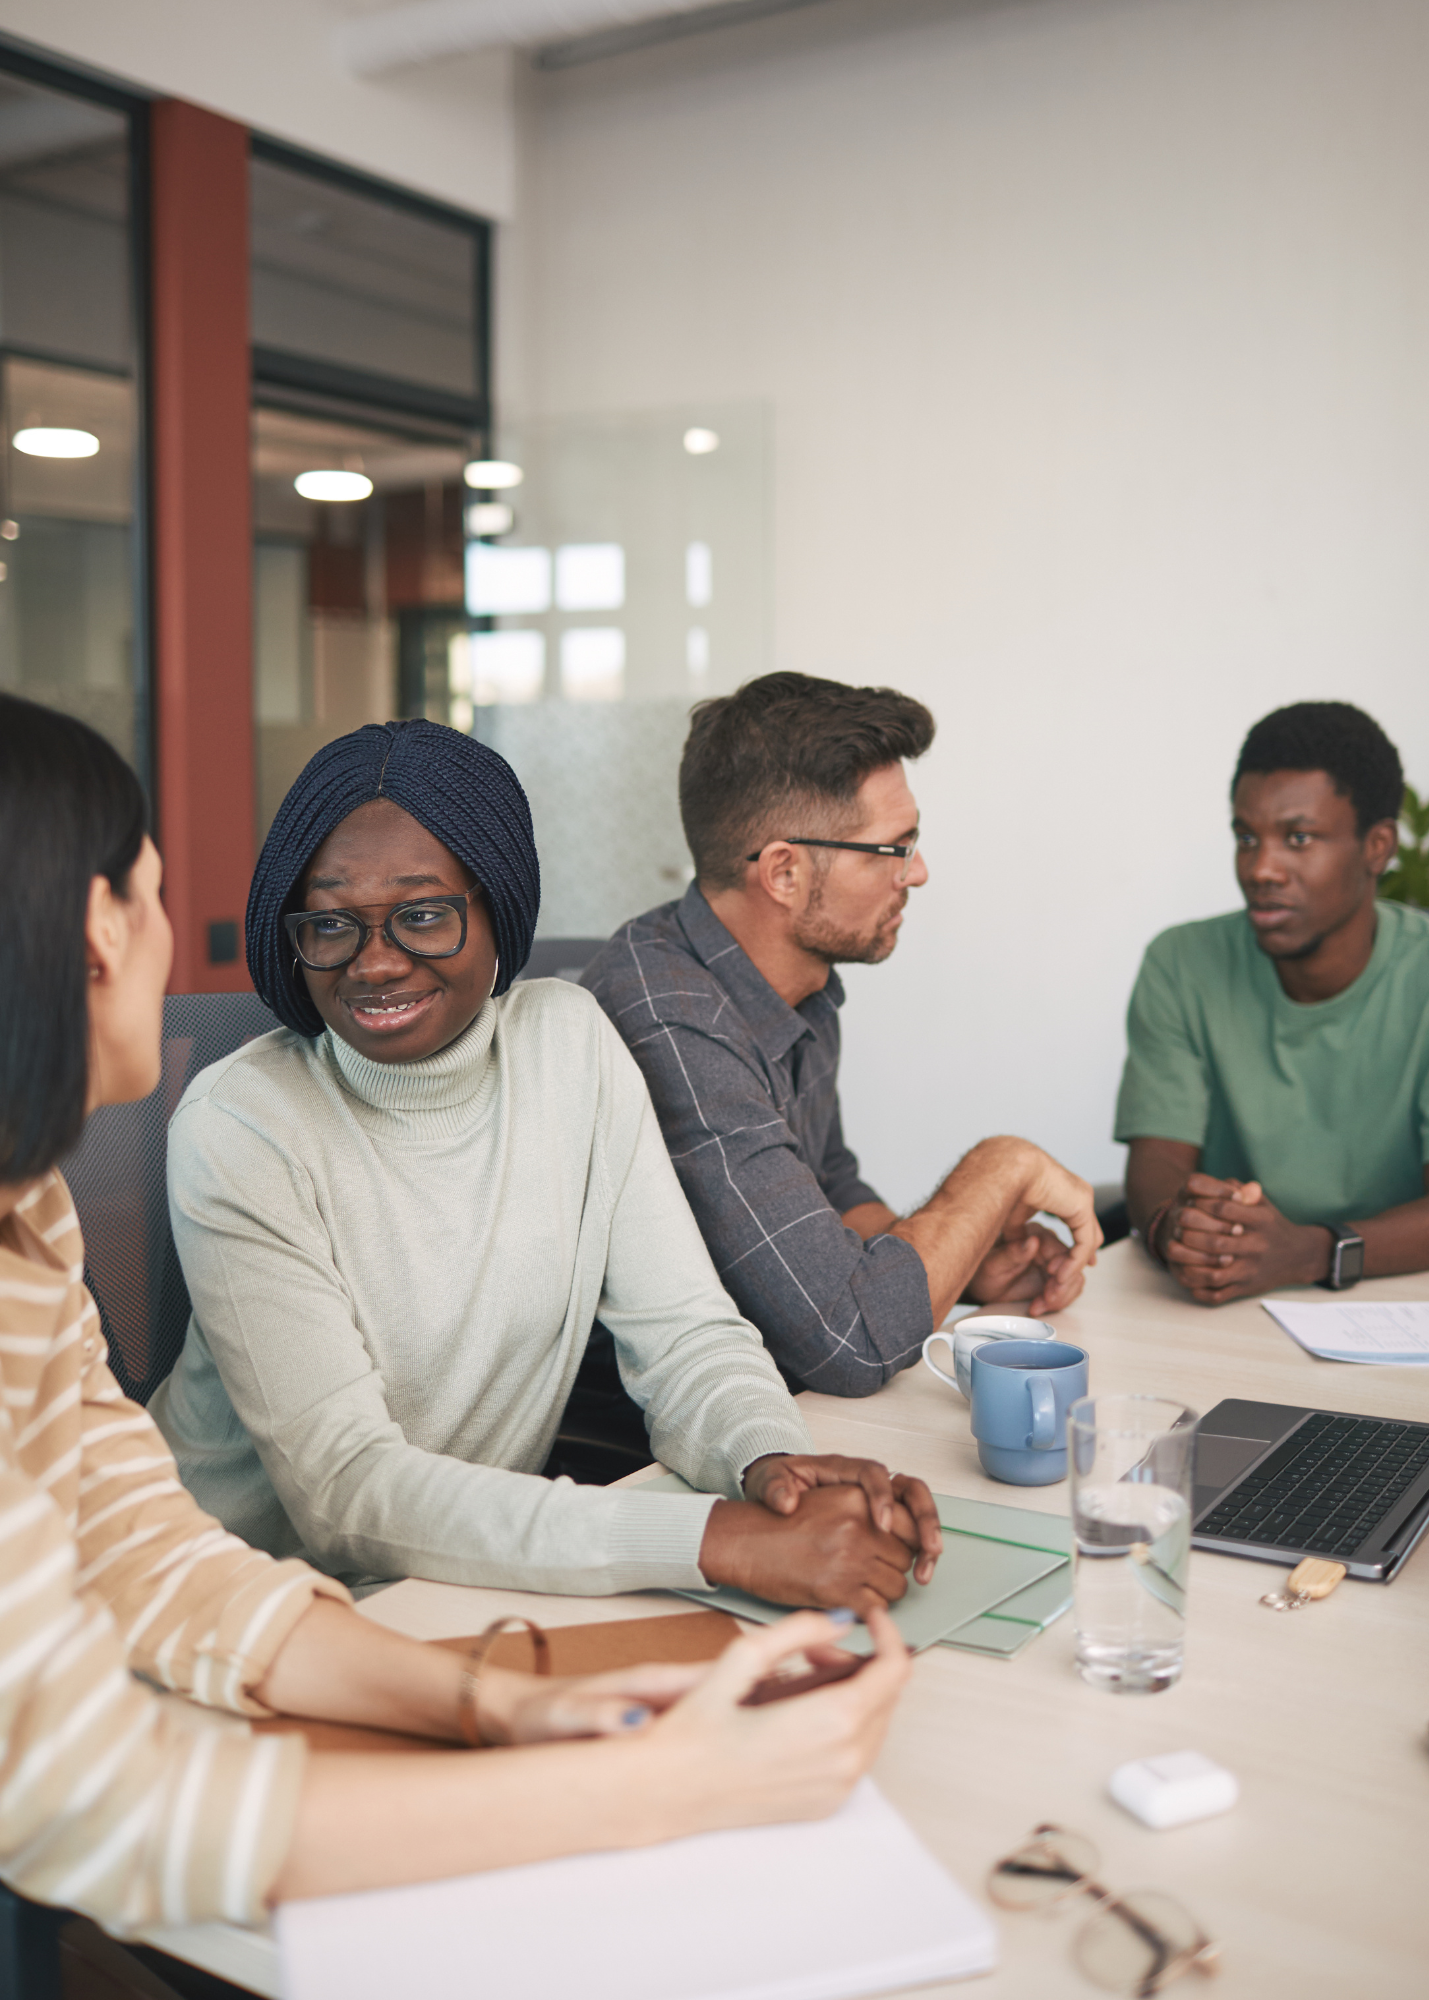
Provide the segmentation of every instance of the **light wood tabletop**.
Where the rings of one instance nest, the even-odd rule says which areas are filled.
[[[1115,1888],[1154,1887],[1179,1897],[1222,1947],[1224,2000],[1423,2000],[1429,1984],[1429,1538],[1390,1586],[1347,1581],[1326,1601],[1280,1616],[1257,1602],[1285,1569],[1199,1551],[1192,1555],[1184,1679],[1160,1695],[1116,1695],[1084,1685],[1075,1673],[1070,1614],[1009,1662],[937,1646],[920,1655],[874,1777],[930,1848],[968,1890],[982,1897],[988,1864],[1042,1820],[1086,1833],[1102,1852],[1102,1879]],[[1320,1363],[1301,1351],[1253,1300],[1210,1311],[1191,1305],[1134,1244],[1105,1251],[1076,1306],[1056,1318],[1058,1333],[1089,1351],[1092,1393],[1122,1390],[1171,1395],[1203,1413],[1226,1395],[1429,1421],[1429,1369]],[[946,1493],[1065,1513],[1068,1488],[1010,1489],[981,1474],[964,1400],[918,1365],[865,1401],[806,1395],[800,1401],[817,1448],[878,1458]],[[685,1609],[675,1598],[571,1599],[409,1581],[367,1599],[364,1615],[422,1638],[477,1632],[499,1610],[523,1610],[552,1625]],[[1172,1831],[1150,1832],[1108,1799],[1106,1779],[1125,1760],[1185,1749],[1201,1751],[1237,1775],[1242,1799],[1230,1814]],[[1080,1915],[1075,1904],[1053,1918],[1000,1914],[1001,1969],[979,1982],[922,1990],[929,1995],[984,1994],[988,2000],[1050,2000],[1093,1993],[1070,1956]],[[279,1991],[267,1940],[213,1928],[154,1940],[265,1994]],[[1365,1282],[1357,1299],[1429,1299],[1429,1276]]]

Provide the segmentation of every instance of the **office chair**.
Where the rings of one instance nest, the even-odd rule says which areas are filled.
[[[280,1024],[254,993],[170,995],[164,1001],[162,1076],[157,1090],[139,1103],[102,1107],[88,1119],[80,1144],[60,1165],[73,1196],[85,1240],[86,1281],[98,1307],[112,1369],[125,1394],[145,1405],[178,1361],[191,1309],[170,1228],[166,1187],[167,1124],[187,1085],[200,1070]]]
[[[594,1326],[543,1474],[548,1477],[569,1477],[577,1483],[608,1484],[651,1462],[648,1434],[640,1408],[627,1393],[620,1378],[612,1338],[598,1322]],[[587,965],[607,940],[594,938],[538,939],[516,983],[537,978],[555,977],[578,982]]]
[[[537,978],[556,977],[577,983],[586,967],[608,940],[591,938],[557,938],[537,940],[533,945],[527,962],[514,984]]]

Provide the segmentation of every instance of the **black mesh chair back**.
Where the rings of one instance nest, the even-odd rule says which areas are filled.
[[[603,938],[549,938],[536,941],[526,964],[516,982],[538,978],[557,977],[578,983],[585,968],[607,941]]]
[[[166,1190],[166,1143],[168,1122],[190,1080],[203,1068],[280,1024],[255,994],[170,995],[164,1002],[162,1079],[155,1093],[138,1103],[103,1107],[90,1117],[78,1148],[59,1164],[73,1195],[85,1240],[86,1280],[99,1308],[113,1371],[125,1394],[144,1404],[173,1368],[183,1344],[191,1309],[171,1233]]]

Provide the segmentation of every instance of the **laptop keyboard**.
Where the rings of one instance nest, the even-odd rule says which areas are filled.
[[[1197,1536],[1212,1535],[1243,1543],[1312,1551],[1324,1557],[1347,1560],[1429,1464],[1429,1426],[1324,1413],[1312,1415],[1259,1467],[1239,1483],[1196,1527]]]

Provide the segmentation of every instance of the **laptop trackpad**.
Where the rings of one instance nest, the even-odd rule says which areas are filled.
[[[1201,1433],[1197,1438],[1195,1456],[1195,1491],[1193,1515],[1197,1517],[1235,1480],[1265,1453],[1271,1441],[1267,1439],[1251,1439]]]

